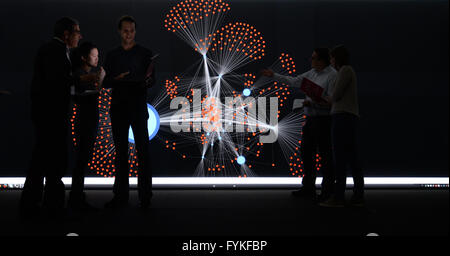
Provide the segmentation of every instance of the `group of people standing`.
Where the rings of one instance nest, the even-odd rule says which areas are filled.
[[[275,73],[269,69],[262,70],[262,75],[266,76],[295,88],[300,88],[304,79],[308,79],[324,89],[320,101],[313,99],[307,95],[303,104],[306,120],[302,130],[301,154],[303,163],[303,170],[302,189],[292,192],[296,196],[317,200],[321,206],[330,207],[343,207],[345,203],[346,173],[347,168],[350,168],[354,182],[354,192],[350,202],[353,206],[364,206],[364,176],[358,157],[356,133],[359,117],[356,74],[350,64],[350,53],[342,44],[331,49],[325,48],[315,48],[311,57],[311,65],[312,69],[296,77],[286,76]],[[323,177],[320,195],[316,199],[316,159],[317,153],[321,158],[321,168]]]
[[[97,133],[99,112],[98,107],[99,92],[103,88],[113,88],[110,112],[112,129],[116,152],[114,164],[115,168],[114,197],[104,206],[108,208],[119,208],[128,204],[129,194],[128,133],[130,125],[133,130],[139,168],[138,173],[138,189],[141,208],[147,208],[151,205],[152,191],[152,178],[149,157],[149,138],[147,126],[147,89],[154,82],[154,73],[151,68],[152,52],[135,42],[136,28],[136,20],[130,16],[122,16],[118,23],[118,31],[121,41],[121,45],[107,53],[103,67],[98,67],[99,57],[99,48],[91,42],[85,42],[78,46],[82,37],[78,21],[68,17],[60,18],[54,26],[54,36],[52,40],[40,47],[35,58],[31,88],[31,115],[36,139],[30,167],[27,174],[20,202],[21,213],[34,214],[40,210],[42,206],[51,213],[58,214],[63,212],[65,200],[65,188],[62,178],[67,168],[68,153],[67,132],[70,125],[69,121],[71,102],[76,103],[77,117],[75,123],[76,144],[75,149],[75,165],[72,171],[72,184],[68,204],[69,209],[84,211],[96,209],[86,201],[84,190],[84,173],[91,156]]]
[[[103,67],[98,67],[99,57],[99,48],[91,42],[85,42],[78,46],[79,41],[82,37],[79,24],[75,19],[64,17],[57,21],[54,28],[54,38],[39,48],[35,61],[31,88],[32,118],[36,140],[30,167],[27,174],[22,194],[20,205],[24,213],[34,213],[40,210],[41,204],[51,212],[58,213],[62,211],[65,201],[65,188],[62,179],[67,167],[67,134],[72,100],[77,106],[77,118],[75,124],[76,144],[75,148],[76,164],[72,171],[72,186],[67,206],[75,210],[88,210],[93,208],[86,200],[84,192],[84,173],[91,156],[97,133],[99,111],[98,106],[99,91],[103,88],[113,88],[110,112],[113,137],[116,151],[115,160],[115,179],[113,191],[115,197],[104,206],[108,208],[119,208],[128,204],[129,193],[128,140],[129,126],[133,129],[136,146],[139,169],[138,176],[138,191],[141,208],[146,208],[150,206],[152,195],[152,179],[149,158],[149,138],[147,126],[147,89],[154,80],[154,71],[150,70],[152,59],[152,52],[135,42],[136,22],[132,16],[122,16],[118,23],[118,31],[121,41],[121,45],[107,53]],[[346,167],[351,168],[355,186],[351,204],[360,205],[364,203],[364,182],[362,170],[358,161],[356,145],[356,132],[359,116],[355,73],[350,64],[349,51],[343,46],[337,46],[330,51],[326,48],[318,48],[313,51],[311,58],[312,69],[296,77],[283,76],[268,69],[263,70],[262,74],[280,82],[288,84],[295,88],[300,88],[305,77],[324,89],[323,101],[318,102],[307,96],[303,106],[307,121],[304,126],[301,153],[304,167],[303,187],[293,195],[312,198],[316,197],[315,181],[316,177],[315,164],[316,154],[320,154],[323,174],[322,188],[319,201],[322,206],[343,206],[346,183]]]

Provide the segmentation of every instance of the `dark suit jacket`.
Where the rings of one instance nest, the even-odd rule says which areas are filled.
[[[68,119],[70,103],[70,88],[72,84],[76,83],[78,79],[73,77],[71,73],[71,64],[66,54],[66,45],[55,39],[54,39],[40,47],[35,58],[34,65],[33,76],[31,86],[31,104],[32,108],[31,112],[33,121],[43,120],[53,122],[64,121]]]

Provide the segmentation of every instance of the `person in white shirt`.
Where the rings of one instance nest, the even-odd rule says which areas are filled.
[[[320,164],[323,177],[321,194],[318,200],[323,201],[330,197],[334,186],[334,173],[332,161],[331,138],[330,132],[331,128],[331,119],[330,115],[331,105],[325,102],[318,102],[307,96],[304,102],[304,113],[306,116],[306,121],[302,131],[301,155],[303,163],[303,176],[301,189],[293,192],[294,195],[306,198],[315,199],[316,197],[315,184],[317,168],[316,167],[316,157],[317,153],[321,157]],[[331,95],[335,81],[337,73],[330,65],[329,48],[316,48],[313,52],[311,58],[311,65],[312,69],[296,77],[285,76],[275,73],[269,69],[262,70],[262,75],[272,78],[277,81],[288,85],[295,88],[300,88],[304,79],[307,78],[324,89],[324,97]]]

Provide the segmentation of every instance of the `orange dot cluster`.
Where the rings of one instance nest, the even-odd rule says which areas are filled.
[[[112,137],[111,122],[109,113],[111,102],[111,89],[104,90],[100,93],[99,100],[99,128],[95,144],[94,145],[93,153],[91,161],[88,165],[96,174],[101,176],[108,177],[114,176],[115,170],[114,162],[115,158],[115,152],[111,151],[114,146]]]
[[[299,147],[296,147],[296,151],[293,155],[289,157],[289,170],[292,176],[304,177],[303,176],[303,162],[300,156],[299,149]],[[315,169],[319,172],[322,166],[320,162],[322,158],[319,154],[315,154]],[[301,140],[297,142],[300,144],[303,142]]]
[[[244,88],[251,88],[253,85],[256,79],[256,76],[250,73],[245,73],[244,76]],[[232,93],[234,98],[238,98],[238,97],[242,96],[242,94],[237,92],[233,90]],[[237,99],[232,102],[234,103],[238,102],[237,101]],[[232,105],[229,106],[232,107]]]
[[[204,103],[208,98],[207,94],[201,102],[202,104],[201,114],[202,118],[208,120],[208,123],[204,123],[205,128],[209,130],[216,131],[217,131],[221,128],[222,124],[219,122],[221,118],[222,114],[221,106],[219,104],[221,103],[216,102],[216,98],[211,98],[205,103],[207,104]]]
[[[111,121],[109,112],[111,103],[111,89],[103,89],[100,93],[98,101],[99,115],[99,126],[96,141],[94,144],[93,151],[90,162],[88,164],[89,169],[99,176],[108,177],[114,177],[115,171],[115,167],[114,163],[116,154],[114,150],[114,144],[112,136]],[[138,167],[136,152],[134,144],[129,147],[130,157],[129,161],[130,167],[130,176],[135,175],[137,176],[137,165]],[[77,116],[77,106],[74,104],[71,120],[70,118],[72,129],[72,134],[74,145],[76,145],[75,125]]]
[[[263,89],[259,91],[260,96],[261,95],[265,94],[270,95],[275,95],[279,100],[279,108],[286,106],[284,102],[288,99],[288,97],[291,93],[292,92],[288,91],[289,86],[284,84],[279,84],[278,82],[274,82],[273,85]],[[278,110],[278,117],[279,119],[280,110]]]
[[[173,81],[167,79],[165,85],[166,90],[167,94],[170,98],[171,99],[176,98],[178,93],[177,91],[178,87],[176,83],[179,82],[180,82],[180,78],[177,76],[175,76]]]
[[[297,146],[296,149],[297,152],[294,153],[294,155],[289,157],[289,170],[292,176],[296,176],[301,177],[303,176],[303,167],[302,169],[303,162],[300,158],[299,153],[297,153],[299,149]],[[300,140],[299,142],[301,142]]]
[[[71,125],[71,129],[72,139],[75,147],[77,145],[75,133],[75,123],[77,110],[77,106],[78,105],[74,104],[72,110],[72,116],[70,120]]]
[[[167,30],[176,33],[174,32],[185,30],[196,23],[205,19],[212,19],[217,16],[230,10],[229,4],[221,0],[186,0],[179,3],[170,10],[166,17],[164,21],[165,25],[164,25]]]
[[[236,22],[235,24],[230,23],[221,28],[217,32],[212,35],[212,44],[211,51],[214,52],[231,52],[234,54],[238,54],[256,60],[261,59],[265,54],[265,42],[260,32],[259,32],[252,26],[248,24],[240,22]]]
[[[204,145],[208,143],[206,136],[203,132],[200,137],[201,144]]]
[[[247,74],[244,74],[244,87],[249,88],[251,88],[253,85],[256,79],[256,76],[250,73],[249,74],[245,73]]]
[[[220,165],[216,164],[217,165],[213,165],[213,167],[209,167],[208,170],[208,171],[212,172],[210,171],[214,172],[216,171],[220,172],[220,171],[225,169],[225,166],[224,165]]]
[[[177,146],[176,142],[171,142],[168,140],[165,141],[166,147],[166,149],[170,149],[175,151],[176,149],[176,144]]]
[[[296,71],[296,67],[292,57],[285,53],[281,53],[281,57],[280,55],[279,59],[280,60],[282,69],[283,69],[289,73],[287,74],[294,74]]]

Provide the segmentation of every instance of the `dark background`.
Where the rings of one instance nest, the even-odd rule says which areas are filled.
[[[231,9],[224,22],[242,21],[254,25],[262,34],[267,42],[267,56],[261,61],[250,66],[255,73],[262,67],[270,65],[281,52],[287,52],[294,56],[299,70],[309,70],[308,58],[314,47],[345,44],[352,52],[352,62],[358,77],[361,116],[360,149],[366,176],[448,176],[448,96],[448,1],[300,1],[274,1],[229,1]],[[62,16],[70,16],[79,20],[84,39],[95,42],[103,53],[119,44],[116,26],[118,18],[125,14],[133,15],[138,21],[137,41],[160,54],[158,66],[158,82],[161,86],[164,81],[186,70],[198,57],[191,48],[172,33],[167,32],[163,26],[164,15],[178,1],[41,1],[19,1],[0,2],[0,89],[10,90],[13,95],[0,97],[0,176],[23,176],[29,163],[33,139],[30,113],[29,88],[34,55],[39,45],[50,39],[54,22]],[[173,166],[170,154],[158,154],[159,167],[155,174],[162,176],[182,174],[178,164]],[[283,170],[269,171],[265,175],[284,176],[290,174]],[[187,174],[194,172],[187,170]]]

